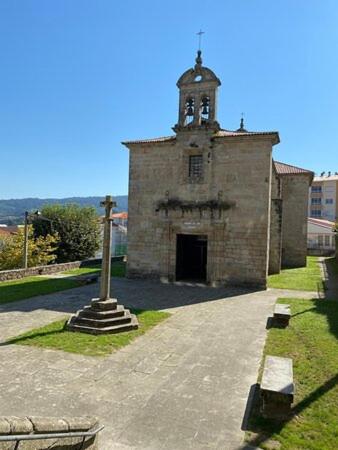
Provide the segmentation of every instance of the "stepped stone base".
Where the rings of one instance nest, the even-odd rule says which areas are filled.
[[[131,314],[129,310],[125,309],[123,305],[118,305],[117,300],[113,299],[101,300],[97,298],[93,298],[90,306],[86,306],[69,319],[66,325],[66,329],[69,331],[75,331],[98,335],[101,334],[111,334],[134,330],[138,328],[138,321],[135,315]]]

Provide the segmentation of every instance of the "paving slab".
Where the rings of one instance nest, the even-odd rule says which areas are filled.
[[[124,348],[107,357],[91,357],[58,351],[18,345],[0,345],[0,392],[1,398],[0,415],[46,415],[63,416],[95,415],[105,427],[101,437],[101,448],[105,450],[118,449],[125,450],[138,449],[161,450],[212,449],[233,450],[241,448],[243,437],[241,426],[250,389],[256,380],[266,335],[266,322],[278,297],[310,297],[316,294],[272,289],[254,292],[234,289],[165,285],[152,281],[119,279],[113,278],[113,294],[127,307],[168,310],[172,316]],[[38,297],[0,306],[1,341],[33,328],[67,316],[83,306],[97,294],[97,286],[90,285],[58,293]]]

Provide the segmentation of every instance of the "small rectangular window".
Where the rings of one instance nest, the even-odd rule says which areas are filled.
[[[325,239],[324,237],[325,241],[325,246],[329,247],[330,245],[330,237],[329,235],[325,235]]]
[[[317,197],[311,199],[311,204],[321,204],[321,198],[315,198]]]
[[[203,156],[201,155],[193,155],[189,156],[189,177],[192,178],[201,178],[203,174]]]
[[[312,186],[311,189],[312,192],[322,192],[322,187],[320,186]]]
[[[311,210],[311,217],[321,217],[321,211],[319,210]]]
[[[329,198],[325,200],[325,204],[333,204],[333,199],[331,198]]]
[[[319,246],[323,246],[323,236],[322,235],[318,235],[318,244]]]

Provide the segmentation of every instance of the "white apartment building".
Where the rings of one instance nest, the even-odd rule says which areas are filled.
[[[338,221],[338,172],[332,173],[328,171],[327,175],[324,171],[320,176],[315,176],[310,188],[309,199],[309,209],[308,213],[309,217],[322,219],[330,221]]]
[[[308,218],[307,243],[308,253],[311,254],[321,255],[330,254],[335,254],[336,244],[335,222],[324,220],[322,219]]]

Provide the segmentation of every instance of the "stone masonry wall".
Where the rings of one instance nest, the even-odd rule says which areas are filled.
[[[77,261],[65,263],[47,265],[34,267],[30,267],[26,269],[16,269],[12,270],[0,271],[0,281],[6,281],[23,278],[28,276],[41,275],[56,273],[65,271],[76,268],[83,267],[94,264],[100,264],[102,260],[101,258],[92,259],[81,261]],[[112,257],[112,261],[122,260],[124,256],[118,256],[116,257]]]
[[[310,178],[308,174],[299,174],[295,175],[285,175],[281,176],[283,205],[282,224],[282,267],[302,267],[306,265],[307,245],[307,217],[308,193]]]
[[[127,277],[159,277],[165,280],[175,280],[176,235],[180,233],[187,234],[202,234],[208,236],[208,256],[207,281],[212,284],[225,283],[265,287],[267,274],[270,209],[271,141],[263,138],[258,139],[254,137],[215,139],[207,131],[183,132],[177,135],[176,142],[170,143],[129,145],[130,152],[128,244],[128,262]],[[218,200],[231,203],[230,209],[219,212],[177,209],[168,211],[158,210],[158,204],[169,199],[177,199],[189,202],[197,201]],[[203,179],[196,182],[189,182],[187,175],[189,155],[203,154]]]
[[[282,205],[280,184],[280,180],[274,170],[272,172],[271,195],[271,209],[270,232],[269,260],[269,274],[275,274],[280,272],[281,264],[282,231]]]
[[[269,274],[276,274],[280,272],[281,266],[281,259],[282,237],[282,199],[271,199],[271,211],[270,234],[270,238],[269,261]]]
[[[73,417],[65,418],[43,417],[6,417],[0,417],[0,436],[5,436],[29,434],[37,435],[42,434],[74,432],[82,431],[86,432],[98,426],[98,419],[90,417]],[[98,450],[98,435],[91,437],[86,437],[82,446],[83,437],[43,439],[20,441],[18,449],[23,450],[76,450],[80,448],[88,450]],[[0,441],[0,450],[11,450],[15,448],[16,441]]]

